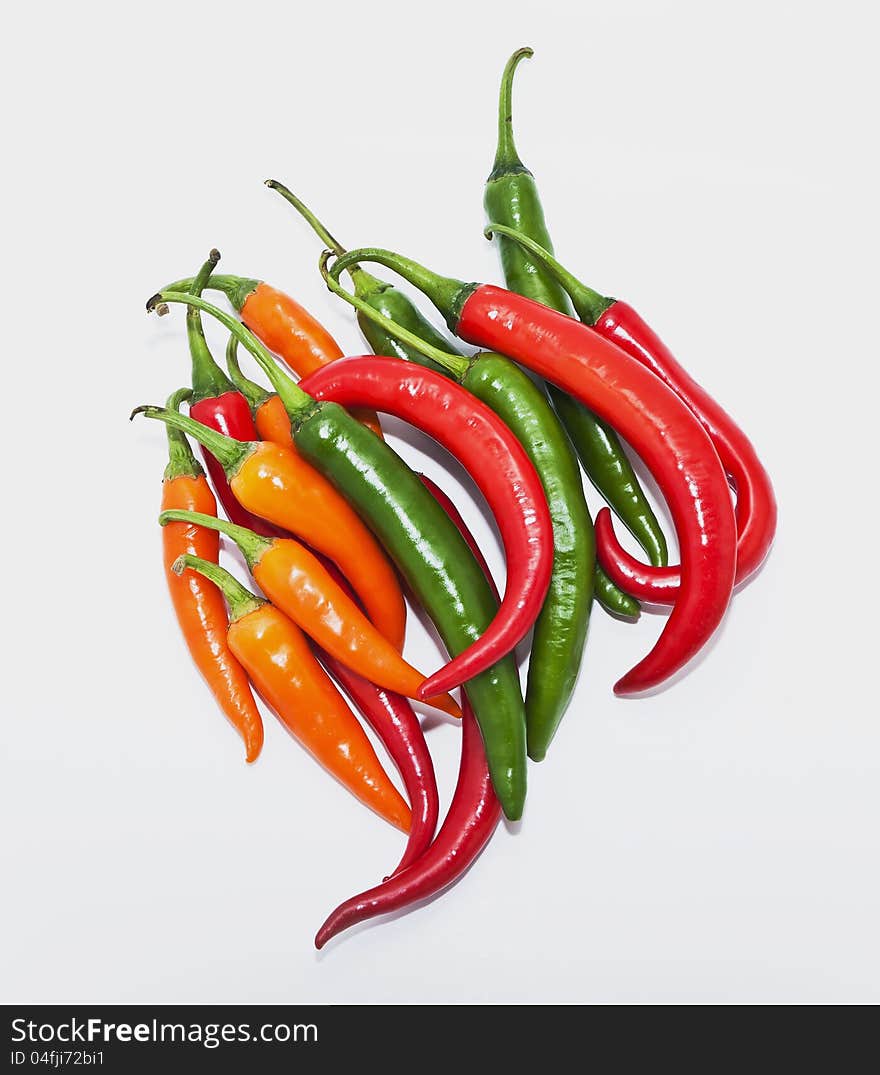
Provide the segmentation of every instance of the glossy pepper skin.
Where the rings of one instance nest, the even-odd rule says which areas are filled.
[[[318,649],[317,656],[324,667],[337,682],[361,715],[379,736],[401,775],[410,804],[412,819],[404,855],[390,876],[405,870],[425,853],[433,840],[439,816],[439,800],[433,764],[420,723],[410,703],[402,695],[374,686],[325,652]]]
[[[311,755],[368,807],[406,833],[412,818],[408,807],[387,776],[361,726],[312,653],[303,633],[275,607],[250,592],[221,567],[185,554],[175,563],[175,571],[197,571],[220,588],[230,607],[229,646],[248,673],[258,692],[287,728]]]
[[[384,318],[379,323],[388,334],[396,335],[416,353],[420,352],[446,368],[453,378],[500,417],[522,445],[537,473],[547,501],[552,530],[553,564],[547,595],[534,625],[526,697],[528,753],[535,760],[543,759],[572,696],[582,658],[592,600],[595,559],[592,524],[583,495],[579,467],[568,439],[544,394],[524,372],[502,355],[483,353],[470,360],[432,347]],[[321,261],[327,285],[378,323],[378,312],[365,307],[356,296],[346,293],[325,269],[326,258]]]
[[[219,535],[213,530],[185,523],[176,523],[163,529],[162,538],[165,575],[174,610],[190,654],[222,710],[244,740],[247,762],[254,762],[259,755],[263,742],[263,724],[245,672],[227,644],[228,621],[225,603],[214,585],[195,575],[184,578],[173,572],[172,566],[179,556],[189,554],[214,562],[219,559]],[[216,502],[201,468],[193,456],[184,436],[178,430],[168,429],[169,461],[163,480],[161,510],[195,511],[210,516],[216,515]],[[176,409],[189,394],[189,389],[174,393],[168,402],[169,408]]]
[[[495,831],[502,812],[493,790],[478,727],[469,704],[464,703],[462,750],[458,779],[449,811],[434,841],[426,852],[409,867],[381,884],[342,903],[328,916],[315,937],[315,947],[320,949],[337,934],[362,921],[405,908],[437,894],[462,876],[479,855]]]
[[[737,554],[736,583],[744,582],[760,565],[769,551],[776,529],[777,509],[771,480],[749,439],[729,415],[685,370],[658,336],[629,304],[602,296],[582,283],[569,272],[547,251],[537,247],[521,235],[513,234],[512,238],[545,266],[568,292],[580,319],[650,370],[673,390],[699,420],[707,431],[736,494]],[[679,586],[679,570],[641,565],[621,548],[614,537],[610,519],[603,521],[603,554],[610,573],[652,602],[673,603]]]
[[[389,551],[414,594],[433,621],[448,651],[456,656],[478,640],[493,621],[498,609],[487,581],[458,530],[416,476],[392,449],[335,404],[319,403],[300,390],[274,362],[271,356],[239,322],[196,297],[182,293],[160,292],[147,303],[151,309],[164,301],[196,305],[222,322],[254,356],[287,407],[297,451],[320,468],[364,518]],[[466,690],[483,734],[495,788],[507,816],[514,821],[522,815],[526,789],[525,715],[515,662],[508,655],[468,682]]]
[[[667,563],[667,547],[662,530],[614,430],[579,402],[550,382],[546,389],[591,481],[636,538],[654,564],[662,565]],[[552,252],[552,245],[534,176],[522,162],[516,149],[512,125],[512,84],[519,61],[533,55],[531,48],[522,48],[512,55],[504,70],[499,97],[498,136],[495,161],[485,189],[484,206],[489,220],[515,229]],[[570,314],[571,307],[565,290],[551,272],[523,246],[498,231],[497,235],[505,281],[508,289],[565,314]],[[631,615],[632,611],[623,606],[611,609],[623,615]],[[603,582],[598,589],[601,598],[609,591]]]
[[[682,564],[682,586],[679,598],[653,650],[614,686],[621,696],[647,691],[665,681],[696,655],[718,626],[731,598],[736,564],[736,528],[728,484],[711,439],[684,403],[656,376],[609,341],[573,319],[499,287],[471,284],[440,276],[392,252],[368,248],[351,251],[335,263],[333,273],[344,271],[349,262],[376,261],[397,271],[426,294],[445,315],[452,331],[467,341],[503,353],[569,392],[621,433],[649,467],[667,502],[678,535]]]
[[[396,575],[373,536],[355,512],[327,478],[316,470],[297,452],[267,441],[242,442],[225,437],[188,417],[159,408],[145,407],[135,411],[187,432],[206,446],[222,464],[235,497],[246,509],[295,535],[333,560],[354,588],[372,622],[398,651],[402,648],[405,625],[405,606]]]
[[[547,504],[539,477],[521,444],[493,411],[451,381],[426,369],[417,369],[398,359],[366,356],[347,359],[324,368],[302,381],[301,388],[318,400],[332,400],[345,406],[366,405],[412,423],[454,454],[463,463],[490,505],[500,531],[507,558],[507,584],[498,615],[475,645],[426,680],[418,693],[423,699],[460,685],[514,649],[536,620],[546,596],[553,563],[553,530]]]
[[[272,603],[295,623],[316,643],[352,670],[376,685],[414,698],[425,678],[405,661],[397,650],[370,622],[355,602],[335,580],[315,555],[298,542],[287,538],[265,539],[246,529],[212,517],[169,511],[159,516],[160,525],[183,522],[207,527],[227,536],[238,545],[255,580]],[[460,716],[460,708],[447,696],[427,699],[431,704],[456,717]]]
[[[343,352],[331,334],[300,304],[290,296],[260,280],[221,274],[215,274],[208,277],[203,287],[223,292],[249,329],[299,376],[304,376],[343,356]],[[357,412],[356,417],[381,437],[381,427],[375,413]],[[166,287],[166,291],[190,291],[192,281],[180,280]]]
[[[462,876],[476,859],[496,829],[502,811],[494,791],[478,726],[467,702],[464,707],[462,748],[459,775],[449,810],[436,840],[409,870],[403,871],[385,883],[344,902],[331,913],[316,935],[315,945],[320,949],[334,936],[360,921],[406,907],[437,894]],[[476,548],[476,542],[460,515],[456,512],[450,516],[469,547]],[[429,489],[439,491],[428,478],[426,484]],[[437,502],[442,505],[447,498],[442,492]]]

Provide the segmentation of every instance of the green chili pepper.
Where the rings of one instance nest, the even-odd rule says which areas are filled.
[[[481,353],[469,359],[431,346],[344,290],[325,268],[331,252],[327,251],[322,259],[322,273],[329,288],[352,304],[362,316],[368,317],[386,334],[394,337],[420,365],[430,359],[498,414],[521,442],[541,480],[550,511],[554,542],[553,572],[547,595],[534,627],[526,696],[526,713],[529,757],[537,761],[542,760],[570,701],[582,659],[592,601],[595,554],[593,531],[584,496],[578,464],[569,440],[541,390],[518,366],[499,354]]]
[[[289,412],[296,449],[336,485],[379,538],[434,623],[447,649],[455,657],[481,636],[493,619],[499,607],[483,572],[455,525],[415,474],[389,446],[335,403],[317,402],[304,393],[241,322],[203,300],[189,294],[163,291],[150,300],[149,309],[171,302],[192,305],[220,320],[256,359]],[[522,815],[526,786],[524,708],[515,661],[510,655],[466,683],[465,689],[480,723],[496,793],[507,817],[514,821]]]
[[[664,535],[614,431],[566,393],[548,383],[548,393],[591,481],[639,543],[655,566],[666,566],[668,554]],[[514,74],[520,60],[534,54],[530,48],[522,48],[513,54],[504,69],[499,97],[498,142],[494,165],[485,188],[484,203],[489,220],[516,229],[552,253],[553,249],[534,177],[519,158],[515,145],[512,126],[512,86]],[[566,292],[552,274],[521,246],[500,234],[498,238],[506,285],[509,289],[566,314],[572,313]],[[602,599],[602,588],[597,586],[597,598]]]

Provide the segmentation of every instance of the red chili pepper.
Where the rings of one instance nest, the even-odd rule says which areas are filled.
[[[342,903],[328,916],[315,937],[316,948],[320,949],[335,935],[357,923],[378,915],[393,912],[436,894],[459,878],[477,857],[493,833],[500,818],[501,810],[492,788],[479,729],[470,706],[465,699],[463,703],[462,752],[458,779],[449,811],[436,838],[426,853],[411,866],[383,883]]]
[[[434,836],[439,815],[439,799],[434,767],[421,725],[409,701],[401,695],[378,687],[359,676],[324,651],[318,650],[319,660],[343,689],[353,704],[377,734],[402,776],[412,812],[411,825],[404,854],[391,877],[408,867],[426,851]],[[321,554],[315,553],[328,572],[354,601],[358,598],[334,563]]]
[[[523,447],[497,415],[460,386],[441,375],[395,358],[365,356],[339,360],[313,373],[299,384],[301,389],[320,401],[329,399],[344,406],[366,407],[404,419],[434,438],[462,462],[489,503],[499,527],[507,558],[507,584],[499,612],[485,633],[465,651],[423,682],[417,696],[423,699],[442,694],[482,672],[511,651],[527,633],[541,609],[551,576],[553,551],[552,527],[543,487]]]
[[[390,252],[372,248],[352,251],[337,260],[331,273],[335,277],[350,264],[376,261],[397,271],[426,294],[445,315],[452,331],[468,342],[507,355],[566,390],[613,427],[633,446],[651,471],[667,501],[678,536],[682,565],[682,584],[679,598],[654,649],[615,685],[615,693],[623,695],[646,691],[669,678],[698,652],[718,626],[731,598],[736,566],[736,527],[729,487],[711,439],[689,409],[659,378],[616,346],[577,321],[503,289],[488,285],[470,285],[434,274],[418,264]]]
[[[329,915],[316,936],[315,943],[319,950],[334,936],[358,922],[403,908],[438,893],[463,875],[478,856],[492,835],[501,817],[501,807],[494,793],[479,728],[467,699],[463,703],[463,736],[459,776],[448,813],[434,843],[408,870],[399,870],[382,884],[344,902]],[[469,546],[478,554],[478,546],[460,514],[443,491],[423,475],[419,475],[424,484],[448,513]],[[482,557],[478,556],[491,583],[491,578]],[[417,811],[413,806],[414,825]]]
[[[631,306],[617,299],[603,312],[593,330],[611,340],[662,379],[685,403],[706,429],[736,493],[737,554],[736,583],[744,581],[761,565],[769,550],[776,530],[777,508],[770,478],[746,435],[731,417],[688,373],[675,358],[669,349]],[[639,583],[639,595],[649,602],[674,603],[678,595],[680,574],[677,568],[658,569],[629,557],[618,543],[611,527],[606,524],[597,530],[597,550],[603,567],[618,585],[628,588],[630,578]]]
[[[403,871],[425,853],[435,834],[439,813],[439,801],[433,765],[420,723],[407,699],[398,694],[376,687],[319,649],[316,656],[342,688],[358,711],[378,735],[401,775],[412,811],[412,820],[404,854],[391,876]]]

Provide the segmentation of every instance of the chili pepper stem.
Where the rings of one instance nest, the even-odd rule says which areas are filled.
[[[276,392],[282,400],[293,422],[300,424],[316,410],[318,404],[297,386],[296,382],[281,370],[269,352],[251,332],[240,321],[197,296],[182,292],[163,291],[155,294],[147,303],[147,309],[150,313],[161,303],[176,303],[194,307],[212,316],[225,326],[253,356],[266,374]]]
[[[236,473],[244,461],[253,452],[255,445],[234,440],[196,421],[190,417],[168,409],[151,405],[142,405],[135,408],[128,417],[132,420],[138,414],[162,421],[168,426],[189,434],[211,452],[221,464],[226,472]]]
[[[425,294],[445,319],[451,331],[455,330],[461,309],[477,285],[437,274],[411,259],[384,249],[372,247],[366,247],[349,251],[337,259],[331,271],[333,279],[338,281],[340,274],[352,265],[365,261],[380,264],[394,271]]]
[[[533,254],[553,276],[567,293],[580,320],[589,325],[594,325],[608,308],[614,304],[614,299],[602,295],[584,284],[575,277],[545,248],[520,231],[498,223],[490,223],[484,230],[484,236],[491,241],[494,234],[504,235]]]
[[[322,253],[319,264],[319,269],[324,280],[330,290],[353,306],[361,313],[390,333],[403,343],[413,348],[442,367],[459,381],[464,377],[469,367],[471,360],[441,350],[427,343],[414,334],[383,315],[356,296],[346,291],[328,268],[329,259],[333,256],[333,251],[328,249]]]
[[[198,309],[188,306],[186,317],[186,326],[192,364],[193,403],[204,399],[217,397],[231,390],[233,386],[228,378],[214,360],[208,347]],[[190,290],[195,296],[200,296],[205,285],[220,258],[219,250],[212,249],[208,258],[193,280]]]
[[[248,298],[261,284],[260,280],[232,275],[212,273],[204,285],[205,290],[214,290],[222,292],[236,310],[240,312]],[[162,290],[180,292],[187,292],[192,290],[195,279],[191,277],[175,281],[165,286]],[[168,314],[168,308],[155,311],[161,315]]]
[[[533,57],[533,48],[525,47],[518,50],[510,57],[503,72],[499,97],[498,124],[498,139],[496,155],[488,182],[503,176],[521,173],[530,173],[519,157],[515,145],[512,122],[512,85],[515,72],[520,60]]]
[[[343,256],[347,251],[302,200],[283,184],[273,179],[267,179],[264,185],[276,191],[291,204],[306,221],[326,247],[330,249],[335,256]],[[348,271],[354,285],[356,294],[361,298],[387,290],[388,284],[378,279],[358,265],[352,265]]]
[[[241,368],[237,357],[238,340],[234,335],[230,334],[226,350],[226,362],[232,384],[246,399],[253,412],[270,398],[271,394],[260,385],[246,377]]]
[[[272,546],[273,542],[244,527],[216,517],[197,512],[172,509],[161,513],[158,520],[161,527],[173,522],[190,523],[218,531],[233,540],[243,553],[249,569],[253,570],[264,554]]]
[[[178,429],[167,425],[166,430],[167,435],[169,460],[163,476],[165,481],[171,481],[179,477],[197,478],[205,472],[194,456],[184,434]],[[177,390],[168,397],[167,406],[168,410],[178,411],[181,403],[189,399],[192,394],[192,389],[185,387]]]
[[[225,569],[218,565],[190,554],[183,554],[173,563],[172,568],[175,574],[180,575],[187,569],[196,571],[214,583],[221,591],[229,607],[230,621],[234,622],[255,611],[267,603],[245,587]]]

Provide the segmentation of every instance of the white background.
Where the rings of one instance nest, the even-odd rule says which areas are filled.
[[[255,4],[46,5],[7,15],[4,30],[3,315],[4,319],[3,772],[2,1000],[26,1002],[490,1002],[877,1001],[880,771],[877,701],[877,275],[876,34],[869,3],[744,3],[725,11],[703,3]],[[516,834],[502,829],[464,882],[426,908],[352,932],[317,956],[311,936],[334,903],[377,880],[400,853],[403,838],[350,799],[269,719],[264,756],[251,768],[186,657],[163,585],[156,515],[166,448],[159,425],[126,421],[132,405],[160,401],[189,375],[182,315],[147,319],[142,304],[162,283],[195,270],[213,244],[223,251],[222,270],[260,276],[296,294],[356,353],[363,348],[348,310],[325,291],[315,269],[320,245],[262,179],[286,179],[348,244],[381,242],[464,279],[500,279],[495,250],[482,239],[481,185],[492,163],[498,78],[508,54],[525,43],[537,50],[516,79],[515,114],[520,153],[536,173],[559,254],[583,278],[634,303],[752,436],[775,480],[780,504],[779,538],[764,571],[735,601],[719,638],[689,675],[653,699],[615,701],[611,684],[649,648],[663,621],[649,614],[634,628],[595,613],[578,694],[545,764],[531,767],[527,816]],[[448,724],[429,732],[446,803],[454,782],[459,732]],[[443,476],[502,572],[496,540],[455,472]],[[429,671],[440,656],[415,629],[407,653]],[[410,434],[395,442],[407,459],[443,475]]]

